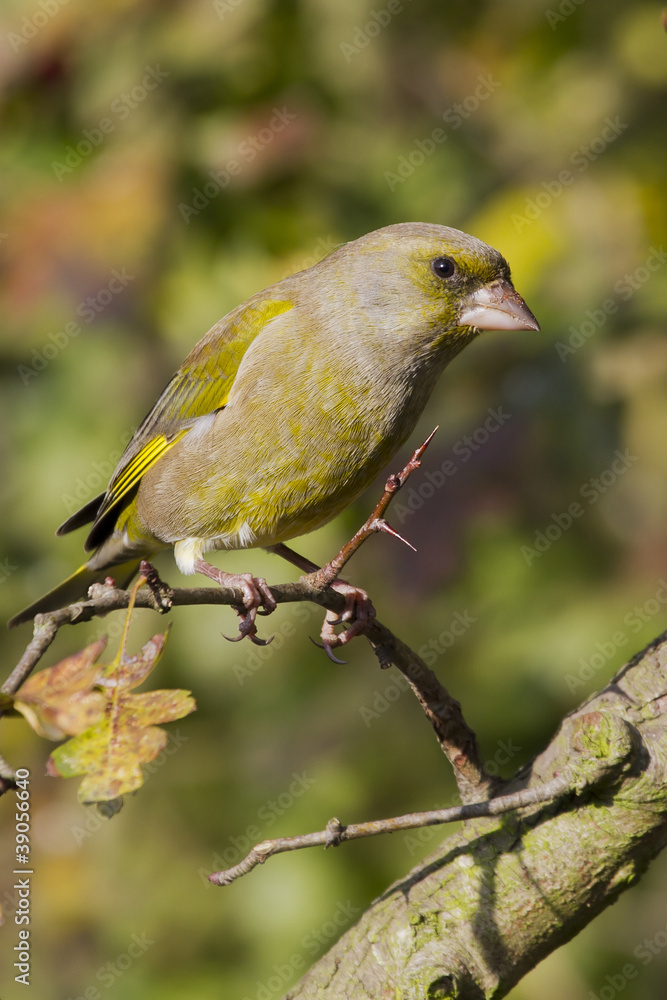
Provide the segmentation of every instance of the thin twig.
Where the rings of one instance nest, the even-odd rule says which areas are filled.
[[[387,481],[382,495],[371,514],[355,534],[342,548],[336,557],[313,575],[313,581],[318,584],[327,585],[335,579],[352,556],[374,532],[385,532],[397,538],[413,549],[415,548],[397,532],[388,525],[384,518],[387,508],[396,494],[402,487],[413,472],[420,467],[423,454],[438,430],[437,425],[429,436],[415,451],[400,473],[391,475]]]
[[[465,804],[449,808],[408,814],[393,818],[343,826],[337,818],[329,822],[325,830],[299,836],[266,840],[254,846],[246,857],[238,864],[228,869],[211,874],[208,880],[216,885],[227,885],[249,872],[273,855],[318,846],[337,846],[342,842],[394,832],[496,815],[550,801],[564,794],[572,792],[571,776],[567,770],[548,782],[484,801]]]
[[[485,772],[476,736],[463,717],[459,702],[452,698],[423,660],[380,622],[375,619],[365,632],[383,669],[393,663],[406,678],[433,728],[442,749],[452,766],[463,803],[487,799],[494,786],[494,780]],[[329,587],[329,583],[363,542],[375,532],[388,530],[384,515],[393,497],[420,464],[420,460],[437,427],[414,454],[400,473],[389,478],[381,498],[367,521],[327,567],[291,583],[270,587],[277,603],[310,601],[338,614],[345,609],[345,597]],[[61,627],[85,622],[129,606],[132,593],[105,583],[92,585],[88,599],[59,610],[36,616],[33,637],[16,667],[1,688],[3,693],[14,694],[44,655]],[[240,605],[244,595],[237,589],[223,586],[196,588],[168,588],[156,577],[153,587],[136,592],[135,606],[165,613],[170,607],[193,605]]]
[[[486,772],[476,735],[464,718],[460,703],[450,695],[434,673],[418,655],[380,622],[375,621],[369,631],[368,637],[381,665],[394,664],[407,680],[432,727],[442,750],[451,764],[462,801],[466,803],[487,799],[499,784],[498,780]]]
[[[382,666],[387,668],[392,662],[407,679],[434,730],[443,751],[453,766],[462,799],[468,801],[485,797],[492,786],[492,779],[485,774],[475,734],[464,720],[459,703],[452,697],[420,657],[380,622],[375,620],[368,631],[367,636]],[[48,649],[60,628],[85,622],[128,607],[131,593],[105,584],[96,584],[91,589],[92,596],[87,600],[36,617],[33,637],[20,660],[2,687],[2,693],[14,694],[36,666]],[[278,603],[310,601],[337,613],[344,608],[345,598],[329,588],[319,589],[303,578],[295,582],[274,586],[270,589]],[[233,587],[175,588],[171,596],[173,606],[212,605],[231,605],[239,602],[239,594]],[[145,588],[136,594],[135,607],[157,610],[155,596]]]
[[[35,620],[33,637],[15,668],[0,689],[3,693],[10,694],[15,693],[37,664],[55,638],[58,630],[62,624],[69,623],[73,620],[74,616],[69,614],[78,605],[74,605],[60,611],[38,616]],[[62,620],[58,620],[57,616],[62,616]]]
[[[433,728],[443,751],[451,764],[463,803],[487,799],[500,783],[485,771],[476,736],[463,717],[460,703],[452,698],[423,660],[376,619],[364,631],[375,652],[381,667],[386,668],[394,664],[406,678]],[[400,473],[389,477],[382,495],[368,519],[332,561],[321,569],[283,544],[275,545],[272,550],[308,573],[300,582],[314,584],[318,587],[331,584],[353,554],[374,532],[381,531],[394,535],[414,549],[414,547],[388,525],[384,516],[392,500],[414,471],[420,467],[422,456],[437,431],[437,426],[412,456]],[[332,657],[331,650],[326,647],[328,655]]]

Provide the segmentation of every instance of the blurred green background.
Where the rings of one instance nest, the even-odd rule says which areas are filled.
[[[55,540],[54,529],[77,505],[98,493],[131,432],[189,349],[216,320],[245,297],[371,229],[401,221],[429,221],[463,228],[503,251],[512,265],[516,285],[542,323],[543,333],[487,333],[446,372],[412,443],[441,424],[423,468],[434,477],[448,459],[457,470],[437,489],[418,476],[394,508],[393,523],[419,548],[416,555],[386,536],[371,539],[346,574],[372,593],[380,616],[417,649],[425,644],[443,682],[462,702],[491,765],[507,775],[544,745],[563,716],[666,625],[667,594],[667,418],[665,108],[667,45],[659,4],[613,0],[494,0],[469,3],[297,0],[3,0],[0,16],[1,143],[0,518],[0,609],[5,619],[80,565],[82,535]],[[178,609],[166,655],[152,683],[192,689],[200,711],[171,727],[169,749],[119,816],[106,823],[76,803],[76,783],[42,778],[48,747],[19,720],[3,721],[1,743],[8,760],[33,772],[33,994],[45,1000],[108,997],[149,1000],[278,997],[381,890],[436,846],[435,831],[283,856],[226,890],[207,886],[205,872],[240,859],[250,840],[318,829],[334,814],[349,822],[446,804],[455,793],[448,769],[416,704],[359,640],[349,649],[348,666],[333,666],[307,639],[319,632],[320,612],[284,607],[263,628],[279,636],[266,651],[220,638],[236,628],[231,610]],[[598,997],[628,962],[639,971],[623,989],[626,1000],[663,997],[667,963],[667,861],[664,857],[637,888],[524,980],[512,1000]],[[13,801],[1,802],[0,895],[7,919],[0,931],[2,1000],[22,994],[10,971],[16,935],[12,888]],[[377,494],[369,494],[344,516],[296,546],[315,560],[328,559],[366,516]],[[296,576],[287,565],[256,550],[219,561],[277,582]],[[120,617],[60,633],[44,665],[81,646],[105,626],[117,643]],[[27,628],[2,636],[6,673],[30,636]],[[137,645],[165,622],[141,612],[130,640]],[[158,564],[168,581],[183,583],[169,553]]]

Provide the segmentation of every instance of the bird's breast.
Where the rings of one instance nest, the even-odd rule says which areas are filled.
[[[277,358],[271,371],[264,367],[236,386],[225,409],[203,418],[145,475],[136,500],[139,515],[153,535],[170,543],[185,538],[215,539],[215,547],[228,548],[269,545],[313,530],[337,515],[373,482],[411,432],[431,391],[431,379],[394,371],[393,375],[366,359],[332,359],[333,364],[323,364],[303,352],[295,358]]]

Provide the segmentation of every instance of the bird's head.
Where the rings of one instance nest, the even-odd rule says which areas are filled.
[[[390,321],[394,335],[414,335],[417,326],[419,337],[429,351],[435,346],[457,350],[480,330],[540,330],[538,322],[522,298],[513,287],[508,263],[500,253],[481,241],[458,230],[433,224],[405,223],[386,227],[364,236],[336,252],[344,255],[348,273],[356,274],[355,284],[359,305],[377,317],[383,312]]]

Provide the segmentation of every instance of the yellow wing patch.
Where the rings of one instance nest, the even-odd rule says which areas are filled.
[[[148,470],[188,432],[189,428],[186,428],[169,438],[165,435],[159,435],[152,439],[134,456],[110,490],[100,511],[100,515],[107,511],[125,497],[139,482]]]
[[[101,545],[112,529],[117,516],[117,509],[131,503],[133,491],[147,471],[191,429],[187,427],[172,436],[161,434],[150,439],[130,461],[116,481],[112,483],[103,503],[98,512],[84,546],[87,552]]]
[[[244,354],[255,339],[273,319],[295,307],[292,301],[254,298],[217,323],[193,349],[138,429],[126,452],[131,453],[136,446],[140,448],[124,465],[125,455],[121,458],[121,466],[99,508],[96,500],[65,522],[61,529],[70,530],[96,517],[85,543],[86,550],[91,551],[101,546],[114,530],[123,509],[131,505],[138,485],[145,474],[162,457],[195,425],[198,418],[207,416],[225,407]],[[188,427],[181,427],[187,421]]]

